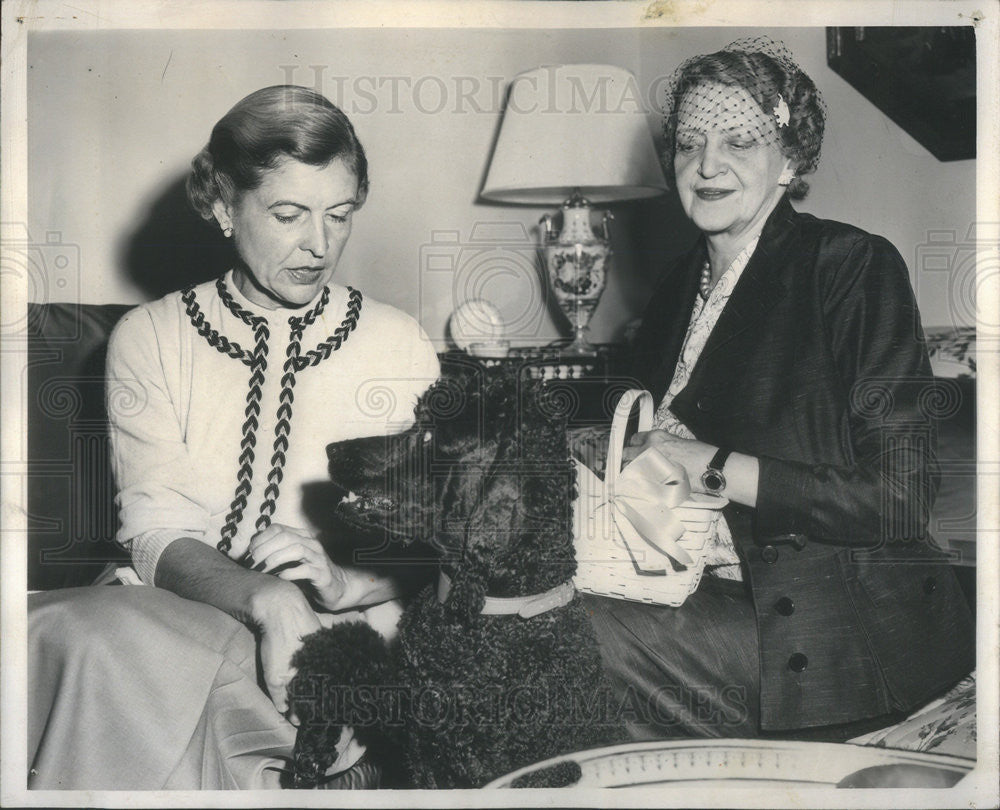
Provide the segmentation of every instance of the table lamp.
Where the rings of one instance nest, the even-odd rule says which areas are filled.
[[[593,230],[593,205],[653,197],[668,191],[648,125],[638,86],[630,71],[611,65],[572,64],[537,68],[517,75],[509,86],[503,119],[481,195],[484,199],[514,204],[561,205],[561,226],[558,232],[552,214],[542,217],[542,254],[549,281],[557,302],[575,330],[572,342],[562,350],[569,355],[593,355],[597,351],[587,338],[588,323],[604,288],[612,254],[608,229],[610,212],[603,212],[598,234]]]

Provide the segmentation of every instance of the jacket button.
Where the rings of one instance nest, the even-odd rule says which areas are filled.
[[[772,545],[766,545],[761,550],[761,557],[767,564],[774,564],[777,560],[779,556],[778,549]]]
[[[703,397],[698,399],[696,403],[696,406],[699,411],[706,412],[710,410],[710,403],[708,399]]]
[[[923,583],[923,592],[927,595],[931,595],[935,591],[937,586],[936,579],[933,577],[927,577]]]
[[[808,662],[807,657],[801,653],[794,653],[788,660],[788,669],[799,674],[806,669]]]
[[[783,616],[791,616],[795,609],[793,600],[788,597],[781,597],[775,604],[775,608],[778,613]]]

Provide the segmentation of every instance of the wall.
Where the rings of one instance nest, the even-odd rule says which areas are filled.
[[[539,65],[581,61],[620,64],[636,73],[640,89],[658,85],[686,56],[719,48],[747,30],[658,28],[618,30],[380,30],[259,32],[215,31],[109,31],[90,33],[33,33],[29,40],[29,231],[35,242],[57,239],[79,249],[78,269],[61,270],[42,260],[32,284],[33,300],[80,300],[87,303],[140,302],[214,272],[223,255],[219,237],[185,209],[182,185],[189,159],[203,146],[214,122],[243,95],[262,86],[289,81],[319,88],[350,114],[371,157],[373,188],[338,270],[338,278],[416,315],[433,338],[443,337],[448,313],[461,298],[481,295],[497,303],[523,343],[542,343],[561,333],[562,321],[546,304],[534,267],[535,224],[545,209],[491,205],[476,201],[499,120],[503,88],[516,73]],[[768,30],[785,41],[825,95],[830,115],[821,165],[801,210],[858,224],[893,240],[910,266],[926,325],[973,322],[968,300],[955,305],[951,286],[967,297],[969,284],[949,284],[946,274],[918,268],[918,251],[930,231],[953,231],[962,240],[975,217],[975,161],[939,163],[826,66],[823,28]],[[673,197],[616,208],[617,269],[593,322],[595,339],[615,338],[642,309],[652,284],[669,257],[685,248],[693,236]],[[659,116],[649,112],[650,132],[659,136]]]

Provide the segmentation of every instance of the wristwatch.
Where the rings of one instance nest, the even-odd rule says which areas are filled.
[[[728,458],[732,451],[727,449],[720,448],[715,454],[709,462],[706,470],[701,477],[701,481],[702,485],[707,492],[713,494],[721,494],[726,488],[726,479],[723,473],[723,468]]]

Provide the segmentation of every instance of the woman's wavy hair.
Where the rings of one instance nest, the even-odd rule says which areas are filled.
[[[265,172],[274,168],[284,159],[294,159],[310,165],[323,166],[336,159],[343,159],[352,170],[358,181],[358,208],[366,198],[369,185],[367,159],[363,148],[347,116],[324,96],[310,89],[294,85],[277,85],[258,90],[239,101],[213,128],[209,142],[194,159],[186,185],[188,199],[193,208],[206,220],[214,220],[213,205],[220,198],[228,205],[237,201],[240,194],[260,186]]]
[[[668,179],[674,180],[674,158],[677,115],[681,100],[689,90],[704,84],[719,84],[745,89],[766,114],[775,109],[780,95],[787,105],[790,114],[787,125],[778,128],[781,152],[792,160],[796,175],[788,187],[788,196],[796,200],[806,196],[810,185],[800,177],[816,170],[819,160],[825,124],[825,106],[819,92],[808,75],[797,66],[784,49],[773,56],[761,51],[734,49],[735,43],[718,52],[694,57],[684,62],[675,73],[667,94],[664,126],[665,144],[663,163]]]

